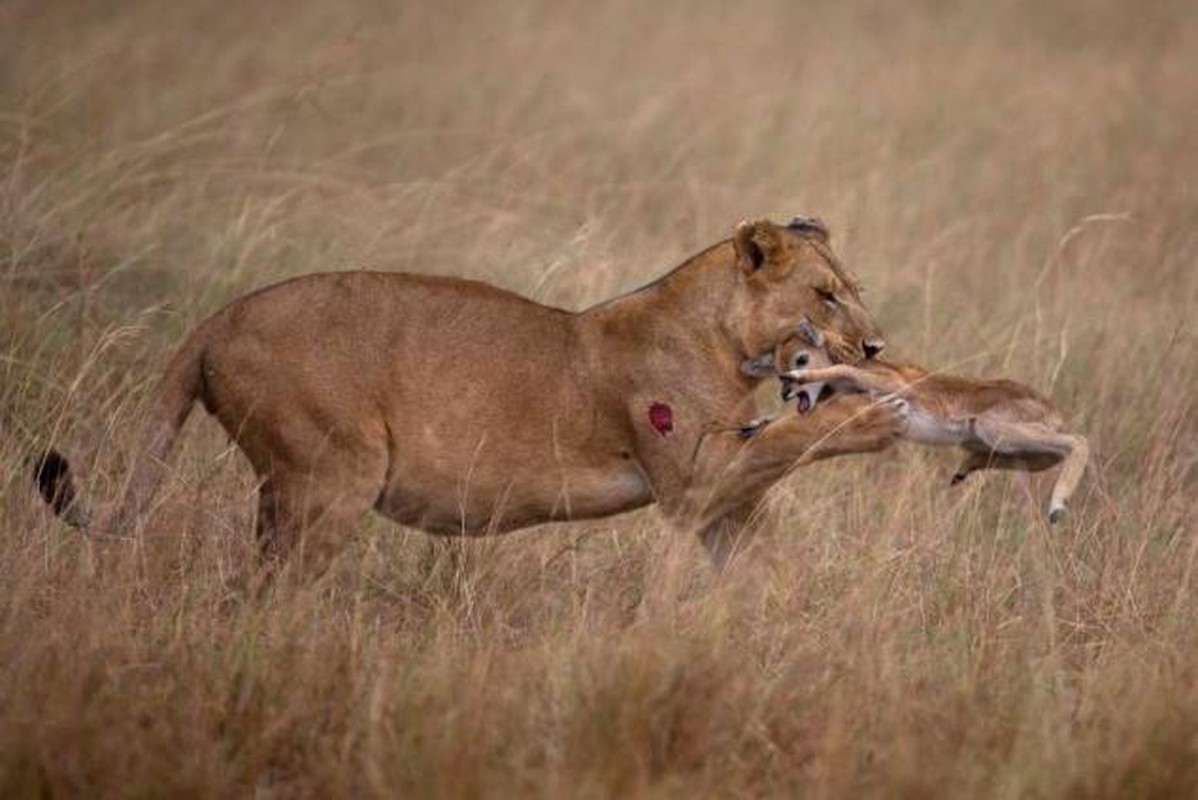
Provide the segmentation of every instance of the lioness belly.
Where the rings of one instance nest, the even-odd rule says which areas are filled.
[[[435,469],[420,473],[402,470],[387,487],[376,506],[377,511],[396,522],[439,534],[471,536],[505,532],[556,520],[584,519],[628,511],[647,504],[653,499],[650,490],[640,471],[623,461],[599,468],[561,471],[548,464],[538,473],[509,473],[504,477],[489,471],[481,474],[449,475]]]

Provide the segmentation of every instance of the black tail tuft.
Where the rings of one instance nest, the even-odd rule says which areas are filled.
[[[55,450],[49,450],[37,461],[34,472],[34,479],[40,494],[58,516],[63,516],[76,502],[76,493],[68,460]]]

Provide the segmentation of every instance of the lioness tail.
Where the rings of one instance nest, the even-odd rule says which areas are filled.
[[[86,509],[78,504],[78,496],[71,473],[68,460],[55,450],[51,449],[42,455],[35,464],[34,473],[34,481],[42,498],[50,505],[55,514],[61,517],[72,527],[84,529],[90,524],[90,517]]]
[[[104,532],[119,535],[128,532],[139,516],[145,512],[168,471],[167,459],[179,432],[186,420],[195,401],[204,392],[203,361],[208,325],[203,323],[188,337],[170,362],[158,387],[153,409],[146,421],[134,458],[132,471],[116,513]],[[68,459],[51,447],[38,459],[34,472],[34,480],[41,496],[68,525],[86,531],[91,524],[93,516],[81,501]]]

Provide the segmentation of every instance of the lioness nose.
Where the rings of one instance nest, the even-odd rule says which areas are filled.
[[[863,351],[866,359],[871,359],[878,355],[885,347],[885,340],[881,339],[873,339],[862,342]]]

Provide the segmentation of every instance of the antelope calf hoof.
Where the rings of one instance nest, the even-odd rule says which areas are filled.
[[[739,426],[737,430],[738,436],[742,439],[751,439],[757,435],[768,425],[773,421],[770,417],[757,419]]]
[[[1054,525],[1060,522],[1066,515],[1066,508],[1063,506],[1057,506],[1050,509],[1048,517],[1050,524]]]
[[[911,411],[910,403],[903,397],[895,393],[888,393],[880,398],[878,402],[890,407],[898,416],[904,420],[909,418]]]

